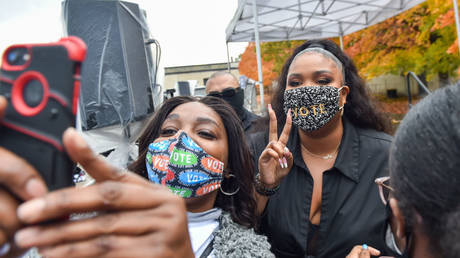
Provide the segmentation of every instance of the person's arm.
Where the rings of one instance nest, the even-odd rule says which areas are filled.
[[[63,141],[66,149],[73,160],[78,163],[96,180],[96,184],[83,188],[70,188],[54,191],[44,196],[21,204],[18,209],[18,216],[21,222],[29,226],[16,233],[15,240],[20,247],[25,248],[36,246],[43,255],[47,257],[194,257],[188,233],[185,203],[182,198],[175,195],[165,187],[150,182],[134,173],[115,168],[93,153],[78,133],[72,129],[68,129],[64,134]],[[88,219],[72,221],[53,221],[56,219],[65,217],[72,213],[87,212],[98,211],[99,215]],[[48,222],[46,225],[36,223]]]
[[[270,195],[276,191],[281,181],[289,172],[293,164],[293,157],[291,152],[287,149],[286,145],[288,141],[292,123],[292,119],[289,111],[287,116],[285,125],[280,136],[278,138],[277,129],[277,121],[275,113],[269,104],[268,109],[270,119],[269,130],[269,142],[261,154],[258,160],[258,175],[256,179],[256,186],[257,192],[256,197],[258,214],[262,214],[268,201]]]

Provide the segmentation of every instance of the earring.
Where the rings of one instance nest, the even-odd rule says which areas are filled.
[[[340,107],[339,108],[341,116],[343,116],[344,112],[344,105]]]
[[[222,189],[222,185],[221,184],[220,190],[222,193],[223,194],[227,196],[231,196],[236,194],[240,189],[239,185],[237,188],[237,189],[232,192],[227,192]],[[232,174],[229,174],[229,177],[233,177],[236,178],[236,176]]]

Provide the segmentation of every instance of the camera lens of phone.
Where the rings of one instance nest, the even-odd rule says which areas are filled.
[[[8,53],[7,58],[8,63],[12,64],[15,63],[16,60],[18,56],[18,53],[16,51],[12,51]]]
[[[42,101],[44,92],[43,91],[43,87],[41,83],[37,80],[31,80],[26,83],[26,84],[23,91],[23,97],[24,101],[28,106],[33,108],[34,107],[38,106],[41,102]]]
[[[30,57],[26,48],[14,48],[7,53],[7,60],[8,64],[17,66],[19,65],[23,65],[27,62]]]

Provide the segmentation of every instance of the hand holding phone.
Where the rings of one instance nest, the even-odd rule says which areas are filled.
[[[69,127],[75,125],[75,118],[77,110],[80,87],[80,68],[86,54],[86,45],[81,39],[71,36],[53,43],[41,44],[28,44],[14,45],[6,49],[3,55],[0,73],[0,95],[5,96],[8,101],[8,106],[0,127],[0,145],[22,157],[35,167],[47,184],[49,189],[53,190],[73,185],[72,174],[73,163],[66,154],[62,143],[62,133]]]

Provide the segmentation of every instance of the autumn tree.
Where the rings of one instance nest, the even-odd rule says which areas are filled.
[[[258,77],[257,62],[255,44],[256,43],[250,42],[247,47],[241,56],[239,67],[239,73],[248,77],[258,82]],[[274,61],[272,60],[262,59],[262,70],[263,84],[266,86],[271,85],[273,80],[276,80],[277,76],[273,69],[274,65]]]
[[[346,53],[352,57],[362,76],[368,79],[384,74],[390,73],[404,76],[407,72],[412,71],[430,80],[438,74],[441,79],[450,76],[457,76],[456,72],[460,65],[460,58],[458,50],[458,42],[456,32],[453,6],[451,1],[441,0],[428,0],[405,12],[377,24],[344,37],[344,45]],[[304,41],[282,41],[280,42],[269,42],[261,43],[262,60],[264,72],[264,84],[277,77],[281,70],[283,64],[295,48]],[[244,74],[253,79],[257,79],[257,68],[254,43],[250,43],[241,59],[240,66],[240,73]],[[335,37],[334,41],[339,41]]]
[[[428,81],[436,75],[443,77],[449,75],[453,76],[460,63],[460,59],[455,47],[456,36],[452,2],[443,0],[429,0],[401,14],[370,27],[344,37],[345,50],[353,59],[359,68],[362,75],[369,79],[387,73],[403,75],[410,71],[424,75]]]

